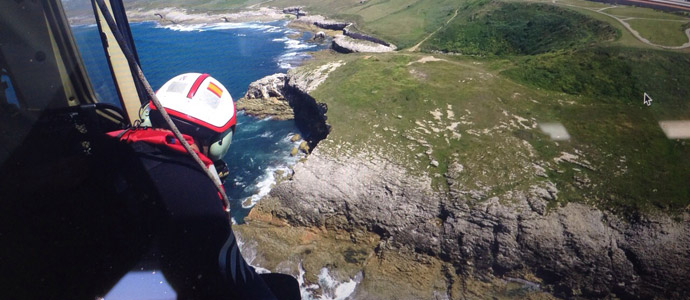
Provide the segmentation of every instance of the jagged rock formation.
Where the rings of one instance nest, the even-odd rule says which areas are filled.
[[[283,94],[283,90],[287,79],[287,75],[283,73],[277,73],[263,78],[251,83],[243,98],[239,99],[236,103],[236,109],[244,111],[248,115],[254,116],[260,118],[272,117],[273,119],[284,120],[289,120],[294,118],[294,113],[289,103]]]
[[[327,110],[327,105],[321,103],[317,103],[308,93],[325,80],[329,73],[339,67],[342,62],[322,66],[308,72],[290,70],[287,74],[279,73],[268,76],[251,83],[243,98],[236,101],[236,109],[244,111],[248,115],[260,118],[270,117],[274,119],[284,120],[295,119],[296,125],[304,134],[304,138],[308,143],[309,149],[313,149],[319,141],[323,140],[331,130],[326,121],[325,114]]]
[[[374,43],[380,44],[387,47],[391,47],[392,46],[392,44],[375,37],[357,32],[351,29],[352,25],[352,23],[344,28],[343,29],[343,34],[350,37],[354,39],[363,40],[365,40]],[[393,48],[395,49],[395,47],[392,47]]]
[[[300,6],[295,6],[291,7],[287,7],[282,10],[282,12],[286,14],[290,14],[294,15],[298,18],[306,15],[306,11],[305,13]]]
[[[310,91],[310,85],[305,85],[305,81],[299,78],[307,77],[295,69],[291,69],[288,73],[287,80],[283,92],[288,102],[293,109],[296,124],[304,136],[304,138],[308,143],[309,149],[313,149],[321,140],[325,139],[330,131],[330,127],[326,121],[327,104],[318,102],[307,93]]]
[[[287,74],[283,73],[275,73],[277,74],[270,75],[251,83],[250,84],[244,98],[249,99],[256,99],[279,98],[284,98],[282,92],[287,78]]]
[[[342,30],[346,28],[346,27],[350,25],[350,23],[345,22],[341,22],[330,20],[324,20],[322,21],[316,21],[315,20],[314,25],[321,28],[331,30]]]
[[[308,26],[312,25],[322,29],[338,31],[342,31],[343,35],[336,35],[332,44],[332,48],[337,51],[342,53],[363,52],[387,52],[394,51],[398,48],[394,45],[375,37],[358,32],[352,29],[353,23],[330,20],[318,15],[306,16],[292,22]]]
[[[373,232],[381,238],[374,252],[385,257],[386,252],[405,252],[431,256],[452,265],[454,276],[518,276],[522,274],[534,274],[557,296],[607,297],[612,294],[622,298],[639,299],[656,297],[686,299],[690,294],[686,284],[690,278],[690,219],[684,215],[681,221],[674,221],[665,216],[644,217],[631,222],[582,204],[571,203],[548,211],[546,203],[558,197],[558,189],[547,181],[524,190],[516,190],[472,204],[472,191],[465,191],[456,179],[462,175],[462,165],[456,162],[445,175],[451,190],[447,193],[434,192],[430,187],[430,179],[423,176],[414,176],[389,161],[370,156],[337,158],[321,153],[317,147],[305,163],[295,165],[293,177],[275,187],[269,197],[261,201],[257,209],[295,226],[316,227],[348,231],[354,237]]]

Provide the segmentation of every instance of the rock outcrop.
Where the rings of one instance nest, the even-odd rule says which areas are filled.
[[[353,30],[354,25],[353,23],[330,20],[318,15],[306,16],[293,21],[292,24],[299,24],[308,27],[313,25],[317,28],[334,31],[342,31],[342,34],[336,34],[332,44],[332,48],[337,51],[342,53],[363,52],[386,52],[395,51],[398,47],[381,39],[368,35]]]
[[[374,43],[380,44],[387,47],[393,46],[389,43],[378,38],[368,35],[360,33],[351,29],[352,25],[350,25],[343,28],[343,34],[350,37],[354,39],[363,40],[365,40]]]
[[[282,10],[282,12],[286,14],[290,14],[294,15],[298,18],[307,14],[305,13],[307,12],[303,11],[303,8],[299,6],[295,6],[291,7],[287,7]]]
[[[465,278],[528,277],[540,282],[551,292],[560,297],[580,296],[602,298],[612,295],[623,298],[640,299],[656,297],[686,299],[690,296],[690,290],[686,284],[690,279],[690,219],[684,215],[679,222],[664,216],[651,216],[633,220],[626,220],[583,204],[570,203],[562,207],[547,209],[547,204],[558,198],[558,190],[548,180],[523,190],[512,191],[474,203],[471,191],[465,191],[456,179],[463,174],[463,166],[456,162],[450,167],[446,176],[450,190],[442,193],[432,190],[429,178],[412,175],[389,161],[369,156],[336,158],[320,152],[318,147],[306,161],[295,166],[293,177],[275,187],[256,209],[294,226],[349,232],[352,240],[374,233],[378,236],[379,243],[372,251],[384,261],[387,253],[408,253],[407,258],[414,260],[431,257],[447,263],[451,269],[446,276],[448,290],[435,291],[455,299],[460,290],[455,286]],[[377,293],[377,297],[405,299],[410,296],[392,294],[387,297]]]
[[[319,141],[323,140],[329,134],[330,128],[326,121],[327,106],[314,100],[308,93],[314,89],[327,78],[328,74],[344,63],[338,62],[321,66],[309,71],[291,69],[287,74],[279,73],[268,76],[251,83],[245,95],[235,103],[237,110],[242,110],[248,115],[260,118],[270,117],[274,119],[285,120],[294,119],[297,126],[304,135],[304,139],[308,144],[309,149],[313,149]]]
[[[346,28],[346,27],[350,25],[350,23],[345,22],[341,22],[330,20],[324,20],[322,21],[316,21],[315,20],[314,25],[321,28],[331,30],[342,30]]]
[[[236,103],[236,109],[244,111],[248,115],[263,118],[269,117],[280,120],[287,120],[294,119],[294,112],[284,95],[284,89],[287,79],[287,75],[283,73],[278,73],[263,78],[251,83],[243,98],[239,99]]]

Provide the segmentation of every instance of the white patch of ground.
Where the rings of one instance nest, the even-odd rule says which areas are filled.
[[[410,62],[406,65],[409,66],[415,63],[421,63],[423,64],[427,62],[448,61],[444,59],[440,59],[433,56],[425,56],[416,61]]]
[[[447,107],[446,113],[447,117],[447,119],[452,120],[454,120],[455,115],[452,109],[452,105],[448,104]]]
[[[441,112],[438,108],[434,110],[429,112],[434,118],[435,120],[440,121],[441,121],[442,112],[441,114]]]
[[[290,84],[291,84],[306,92],[310,92],[314,90],[322,83],[327,79],[330,73],[334,71],[341,66],[346,64],[341,60],[333,62],[322,65],[315,69],[306,72],[302,71],[291,71],[297,69],[293,69],[289,71],[290,77]],[[290,72],[295,72],[294,74],[290,74]]]
[[[353,52],[376,53],[391,52],[397,49],[394,45],[388,46],[363,40],[356,39],[343,35],[337,35],[333,40],[334,43],[343,48],[345,48]]]
[[[566,152],[561,152],[560,156],[553,158],[556,163],[564,162],[568,162],[588,169],[593,171],[597,170],[591,165],[591,163],[584,159],[583,159],[578,155]]]

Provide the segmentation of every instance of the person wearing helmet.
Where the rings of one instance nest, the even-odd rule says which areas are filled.
[[[139,128],[108,133],[133,148],[138,160],[145,167],[151,186],[153,203],[154,229],[160,252],[159,263],[166,278],[178,294],[178,299],[259,299],[294,298],[295,289],[299,298],[299,291],[296,280],[287,280],[288,292],[277,292],[275,287],[266,283],[270,276],[261,276],[247,264],[241,255],[222,201],[214,184],[198,164],[192,160],[167,126],[157,107],[151,104],[144,111]],[[235,107],[230,94],[222,84],[207,74],[188,73],[174,77],[162,86],[156,94],[165,110],[208,169],[217,173],[217,166],[223,166],[222,159],[228,151],[236,125]]]

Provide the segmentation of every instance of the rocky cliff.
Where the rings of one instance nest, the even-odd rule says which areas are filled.
[[[248,115],[263,118],[269,117],[280,120],[289,120],[294,118],[294,113],[290,105],[284,95],[285,82],[287,81],[287,75],[283,73],[277,73],[260,79],[250,84],[243,98],[237,100],[235,104],[237,110],[243,111]]]
[[[525,158],[520,160],[529,174],[522,175],[540,179],[488,195],[480,187],[467,184],[483,165],[454,158],[444,175],[438,179],[420,172],[414,174],[385,155],[366,149],[340,151],[341,145],[325,138],[306,161],[294,166],[294,174],[282,181],[254,209],[249,218],[250,226],[238,226],[238,232],[255,242],[257,250],[255,264],[295,274],[303,273],[308,286],[327,294],[329,287],[315,276],[326,269],[343,281],[351,280],[358,285],[351,299],[440,299],[524,297],[538,298],[571,297],[643,299],[656,298],[688,299],[690,292],[686,284],[690,280],[690,218],[687,213],[674,216],[644,215],[626,219],[585,204],[576,203],[558,204],[559,191],[553,182]],[[316,127],[326,128],[325,111],[308,93],[327,77],[328,73],[343,64],[337,62],[289,73],[285,87],[293,97],[301,97],[302,113],[318,115]],[[433,188],[432,180],[444,180],[448,189]],[[531,150],[515,147],[514,152]]]
[[[665,216],[649,216],[634,220],[626,220],[585,205],[573,203],[554,209],[546,209],[547,202],[558,196],[558,191],[550,181],[521,190],[511,191],[472,205],[471,193],[457,184],[456,178],[463,175],[463,167],[457,162],[445,176],[451,188],[448,192],[438,192],[430,188],[430,179],[409,174],[402,168],[384,159],[368,155],[357,157],[335,157],[321,153],[317,148],[304,163],[295,166],[292,178],[279,184],[258,206],[258,214],[269,215],[292,226],[308,228],[318,228],[349,233],[352,240],[367,239],[368,234],[375,234],[377,242],[364,252],[379,257],[378,264],[390,253],[420,265],[427,265],[429,259],[448,264],[447,275],[437,274],[446,281],[440,290],[429,281],[427,294],[414,296],[425,297],[438,292],[454,299],[463,293],[455,284],[467,277],[482,278],[529,278],[541,284],[550,292],[559,297],[579,296],[605,298],[612,295],[627,299],[665,298],[686,299],[690,294],[686,285],[690,277],[690,223],[687,216],[675,221]],[[371,276],[364,272],[364,281],[417,280],[394,274]],[[376,294],[376,298],[401,299],[407,298],[390,288],[386,295]],[[359,267],[365,271],[375,261],[360,262]],[[373,291],[361,291],[370,297]]]
[[[311,148],[315,147],[318,142],[326,138],[330,129],[326,121],[327,106],[314,100],[309,93],[327,78],[329,73],[341,66],[343,62],[336,62],[323,65],[308,71],[297,72],[290,70],[288,74],[280,73],[267,76],[251,83],[243,98],[239,99],[235,103],[237,110],[242,110],[248,115],[263,118],[269,117],[282,120],[295,119],[296,124],[303,133],[305,139]]]

